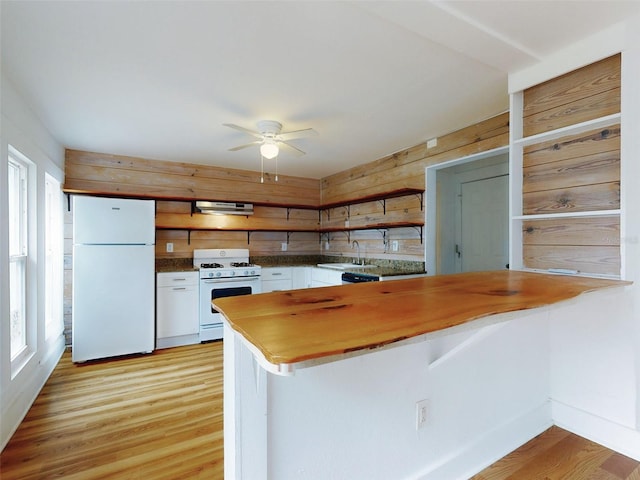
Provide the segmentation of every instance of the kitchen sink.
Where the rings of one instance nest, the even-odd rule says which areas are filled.
[[[360,269],[373,268],[375,265],[362,265],[350,263],[320,263],[316,266],[321,267],[328,268],[336,270],[345,270]]]

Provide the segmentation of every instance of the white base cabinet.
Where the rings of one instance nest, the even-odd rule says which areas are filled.
[[[292,267],[265,267],[261,269],[262,289],[262,293],[277,291],[290,290],[292,289]]]
[[[199,343],[199,285],[198,272],[163,272],[157,274],[156,313],[156,348],[164,348]]]
[[[311,287],[318,287],[340,285],[342,284],[342,271],[326,269],[327,268],[313,267],[311,274]]]

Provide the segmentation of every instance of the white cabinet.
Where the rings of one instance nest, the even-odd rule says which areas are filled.
[[[261,269],[262,289],[262,293],[277,291],[288,290],[292,289],[292,267],[265,267]]]
[[[342,284],[342,271],[323,268],[317,267],[313,267],[311,274],[311,287],[318,287],[340,285]]]
[[[311,273],[312,267],[292,267],[292,289],[296,289],[311,288]]]
[[[162,348],[199,343],[199,286],[198,271],[188,272],[165,272],[157,274],[156,305],[156,348]]]

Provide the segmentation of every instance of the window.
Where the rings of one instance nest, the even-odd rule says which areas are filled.
[[[63,330],[62,311],[62,300],[63,296],[62,287],[63,282],[62,273],[62,260],[63,256],[62,245],[62,229],[63,221],[62,216],[60,183],[49,174],[45,174],[45,306],[45,338],[48,339],[60,334]]]
[[[9,252],[10,268],[9,290],[10,294],[10,321],[11,355],[12,362],[27,349],[27,303],[26,298],[28,246],[28,165],[10,151],[8,165]]]

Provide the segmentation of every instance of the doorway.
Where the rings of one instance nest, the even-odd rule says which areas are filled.
[[[428,274],[442,274],[486,270],[497,270],[507,268],[509,251],[509,173],[508,148],[505,147],[426,168],[426,180],[427,192],[425,257]]]

